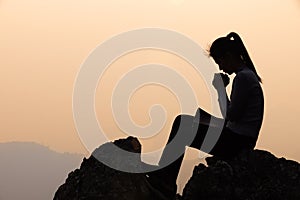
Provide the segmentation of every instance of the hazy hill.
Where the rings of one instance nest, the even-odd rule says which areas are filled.
[[[53,199],[54,193],[57,189],[59,185],[63,183],[67,176],[68,172],[78,167],[83,157],[83,155],[76,154],[62,153],[55,152],[44,146],[34,143],[13,142],[11,143],[0,143],[0,200],[48,200]]]

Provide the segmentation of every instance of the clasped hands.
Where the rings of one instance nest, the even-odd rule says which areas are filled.
[[[221,76],[222,82],[223,80],[224,87],[227,87],[230,82],[230,79],[228,75],[224,73],[215,73],[214,78],[212,82],[213,86],[218,90],[220,86],[220,83],[218,83],[219,76]]]

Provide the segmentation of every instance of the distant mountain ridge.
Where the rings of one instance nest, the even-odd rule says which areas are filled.
[[[78,167],[84,156],[79,154],[63,153],[56,152],[50,149],[49,148],[33,142],[10,142],[8,143],[0,143],[0,200],[17,200],[21,199],[28,200],[39,200],[43,199],[45,200],[52,199],[57,188],[65,180],[67,172]]]

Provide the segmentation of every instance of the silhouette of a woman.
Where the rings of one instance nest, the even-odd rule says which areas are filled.
[[[213,42],[209,50],[209,54],[214,60],[221,70],[227,74],[221,74],[225,87],[229,84],[229,79],[228,74],[236,73],[232,86],[232,91],[230,95],[230,101],[227,96],[227,113],[222,113],[225,119],[225,123],[218,141],[214,147],[210,152],[205,152],[213,155],[228,158],[235,155],[244,149],[254,149],[263,120],[264,104],[263,92],[261,86],[261,79],[257,73],[248,53],[241,39],[237,33],[232,32],[225,37],[220,37]],[[154,179],[158,178],[164,182],[164,189],[160,188],[168,197],[173,198],[176,193],[176,180],[183,159],[183,155],[175,161],[163,169],[149,173],[149,182],[155,181],[157,183]],[[191,133],[195,117],[187,115],[178,115],[174,121],[169,138],[168,143],[178,134],[187,134]],[[197,135],[190,146],[202,150],[201,146],[206,135],[208,127],[207,121],[212,117],[206,112],[199,108],[200,114],[205,114],[203,120],[197,118],[199,125]],[[160,160],[160,164],[163,163],[168,153],[166,147]],[[213,84],[220,95],[222,88],[218,88],[214,78]],[[180,147],[184,153],[185,144]],[[221,110],[224,110],[224,105],[220,104]],[[179,129],[180,126],[184,126],[184,128]],[[181,130],[185,133],[180,133]]]

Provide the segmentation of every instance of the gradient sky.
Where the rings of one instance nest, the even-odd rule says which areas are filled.
[[[238,32],[244,41],[260,75],[263,79],[263,87],[265,95],[266,105],[264,121],[257,147],[271,151],[278,156],[282,156],[300,161],[300,149],[299,144],[300,134],[299,119],[300,109],[299,104],[300,90],[299,71],[300,63],[299,59],[300,45],[300,2],[296,0],[250,0],[246,1],[234,0],[221,1],[215,0],[145,0],[107,1],[91,0],[87,1],[79,0],[46,0],[42,1],[34,0],[21,1],[17,0],[1,0],[0,5],[0,90],[1,94],[0,113],[0,142],[19,141],[33,141],[44,145],[61,152],[74,152],[87,153],[76,132],[72,114],[72,97],[73,85],[80,66],[94,48],[99,44],[114,35],[129,30],[146,27],[156,27],[169,29],[177,31],[188,36],[205,48],[215,39],[232,31]],[[142,51],[133,53],[117,61],[112,69],[103,80],[113,77],[118,78],[117,74],[121,74],[117,66],[132,66],[153,61],[164,63],[179,69],[187,65],[177,57],[163,52],[151,51]],[[146,109],[147,105],[160,100],[162,104],[169,104],[169,100],[176,102],[173,96],[161,88],[149,87],[148,92],[152,92],[161,98],[152,99],[137,93],[135,101],[145,103],[140,105],[141,112],[133,114],[133,118],[142,123],[147,122]],[[96,105],[99,118],[107,117],[108,123],[111,114],[104,105]],[[178,112],[178,107],[171,106],[167,109],[169,113],[169,122]],[[192,71],[181,70],[193,81]],[[209,104],[204,100],[199,104],[209,110]],[[170,126],[170,121],[163,130],[165,138]],[[107,123],[108,129],[117,131],[113,124]],[[207,97],[207,92],[198,90],[204,92],[196,95]],[[96,94],[103,92],[100,85]],[[131,103],[134,111],[136,105]],[[116,138],[117,134],[110,137]],[[192,84],[197,85],[199,81]]]

